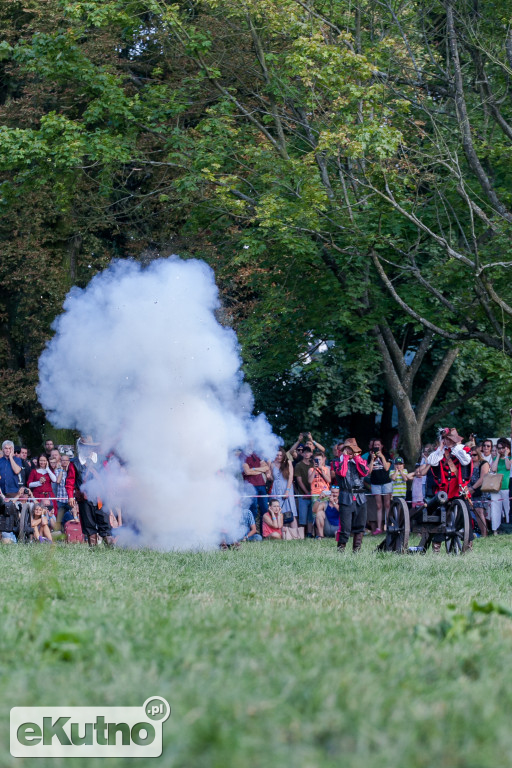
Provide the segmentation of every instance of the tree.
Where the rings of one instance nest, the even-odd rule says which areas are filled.
[[[9,75],[0,149],[6,206],[25,194],[53,192],[72,265],[94,240],[102,259],[141,248],[164,253],[177,231],[185,255],[197,247],[208,255],[220,275],[227,305],[241,334],[251,380],[262,382],[267,375],[284,376],[313,338],[334,339],[338,350],[358,354],[358,391],[366,396],[368,364],[379,366],[398,413],[405,452],[413,460],[437,398],[446,411],[445,385],[451,373],[465,388],[460,397],[478,396],[488,378],[489,365],[469,378],[457,377],[457,361],[473,341],[510,354],[507,269],[496,261],[510,230],[507,210],[510,182],[506,153],[489,150],[490,124],[497,124],[507,143],[508,106],[498,98],[496,89],[508,87],[508,61],[491,31],[491,12],[475,10],[474,4],[437,2],[392,4],[386,1],[204,0],[200,3],[78,1],[54,4],[45,20],[29,4],[2,49]],[[269,357],[255,348],[266,344],[261,326],[266,315],[275,315],[277,305],[289,334]],[[479,139],[468,122],[468,99],[475,100],[471,71],[483,80],[478,116]],[[305,317],[284,311],[278,299],[316,309]],[[22,91],[21,107],[12,117],[12,94]],[[315,304],[328,296],[329,320]],[[257,313],[253,316],[240,298],[248,296]],[[449,71],[442,57],[445,43],[449,50]],[[436,365],[430,381],[422,374]]]

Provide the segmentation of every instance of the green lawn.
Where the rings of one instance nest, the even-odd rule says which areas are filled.
[[[472,602],[512,608],[512,536],[475,541],[475,552],[465,557],[375,555],[375,540],[365,537],[361,555],[338,555],[332,541],[278,542],[245,545],[237,551],[190,554],[89,550],[84,546],[0,546],[2,582],[0,692],[0,766],[106,765],[111,768],[133,765],[134,759],[16,760],[9,755],[9,711],[12,706],[60,704],[138,706],[155,694],[169,699],[173,713],[164,726],[164,756],[146,763],[167,768],[372,767],[446,766],[508,768],[512,762],[512,617],[472,610]]]

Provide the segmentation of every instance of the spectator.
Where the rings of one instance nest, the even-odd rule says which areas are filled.
[[[484,460],[488,462],[489,467],[491,466],[493,459],[492,450],[493,452],[493,442],[489,439],[485,439],[481,445],[481,453]]]
[[[8,498],[13,498],[18,493],[20,485],[18,477],[22,471],[22,460],[14,455],[14,443],[9,440],[5,440],[2,444],[2,456],[0,459],[0,489],[4,496]]]
[[[15,457],[21,460],[22,466],[22,472],[18,476],[18,481],[20,486],[27,486],[28,477],[32,469],[32,467],[29,462],[27,458],[28,454],[28,449],[24,446],[15,446]]]
[[[296,442],[290,449],[289,453],[298,450],[299,446],[309,445],[312,451],[319,450],[325,453],[325,448],[313,439],[311,432],[301,432]]]
[[[303,444],[299,444],[296,449],[288,451],[288,455],[291,456],[294,468],[301,460],[302,462],[304,445]]]
[[[19,540],[24,542],[26,533],[30,533],[30,519],[34,505],[34,498],[32,492],[28,487],[23,486],[19,488],[18,493],[11,501],[15,503],[20,515],[20,523]]]
[[[253,542],[258,541],[262,541],[262,536],[257,531],[253,513],[249,510],[242,510],[240,522],[242,533],[241,541],[249,541]]]
[[[0,491],[0,516],[2,518],[2,523],[1,542],[7,544],[16,543],[17,539],[15,533],[18,523],[18,510],[15,503],[15,499],[7,500],[4,495]]]
[[[313,451],[320,451],[325,454],[325,447],[320,444],[312,438],[311,431],[304,434],[305,440],[305,444],[310,446]]]
[[[422,464],[418,463],[414,472],[408,475],[409,479],[412,479],[412,508],[416,509],[424,507],[425,494],[426,476],[430,469],[429,465],[425,463]]]
[[[56,515],[55,530],[60,531],[62,527],[62,521],[65,514],[69,507],[67,500],[66,484],[67,470],[69,466],[69,457],[64,454],[59,455],[58,461],[54,455],[53,449],[49,461],[50,467],[56,476],[56,480],[52,485],[53,496],[58,500],[54,502],[57,510]]]
[[[369,453],[369,460],[368,467],[370,475],[371,492],[375,499],[377,516],[377,526],[373,533],[374,536],[382,533],[383,527],[383,519],[385,520],[389,511],[392,493],[392,484],[389,472],[391,465],[384,453],[382,443],[377,437],[370,442],[372,447]]]
[[[298,529],[297,518],[297,511],[293,489],[294,471],[293,464],[282,445],[279,449],[275,459],[271,464],[271,468],[273,480],[271,494],[279,500],[286,526],[296,531]]]
[[[34,540],[42,542],[52,542],[52,535],[48,523],[48,518],[45,509],[42,505],[37,503],[34,507],[31,517],[31,525],[33,532]],[[46,458],[46,454],[42,454],[45,458]]]
[[[340,522],[338,534],[338,551],[344,551],[351,533],[353,533],[353,551],[358,552],[361,548],[367,518],[366,497],[364,487],[364,479],[369,473],[369,468],[365,460],[360,457],[361,451],[354,438],[348,438],[344,443],[341,457],[335,468],[336,483],[339,487],[339,514]]]
[[[339,488],[332,484],[329,498],[319,503],[316,516],[316,523],[317,531],[320,537],[335,538],[339,528]]]
[[[312,466],[312,450],[309,445],[305,445],[303,451],[303,458],[294,468],[296,488],[298,497],[298,523],[303,532],[307,532],[308,537],[312,537],[313,517],[311,495],[311,490],[309,480],[309,471]]]
[[[405,468],[403,459],[400,457],[395,458],[395,469],[391,472],[390,477],[392,481],[392,493],[394,497],[402,498],[406,499],[407,487],[407,481],[409,478],[409,474]]]
[[[287,453],[291,456],[293,461],[294,454],[297,454],[296,458],[301,461],[302,457],[302,452],[304,445],[304,438],[303,433],[300,433],[297,440],[291,447]]]
[[[481,487],[485,475],[488,474],[490,468],[488,460],[484,458],[481,451],[475,445],[471,449],[471,454],[473,462],[473,471],[468,488],[470,492],[477,524],[483,537],[488,535],[486,520],[486,516],[489,516],[490,506],[490,494],[486,492],[482,492]]]
[[[254,493],[250,508],[256,521],[257,526],[261,531],[262,521],[263,517],[268,508],[268,504],[266,484],[266,479],[267,475],[270,471],[270,466],[255,453],[253,452],[243,460],[243,480],[251,486]]]
[[[510,441],[503,437],[498,439],[496,446],[498,455],[493,461],[490,468],[492,473],[499,473],[503,475],[500,491],[491,494],[491,524],[493,535],[497,535],[497,530],[501,524],[503,515],[506,522],[509,523],[509,511],[510,507],[509,492],[509,486],[511,463],[510,457],[511,451]]]
[[[48,439],[45,442],[45,448],[44,450],[47,460],[49,460],[51,452],[55,447],[53,441],[54,440]]]
[[[283,517],[278,499],[270,499],[268,510],[264,515],[262,525],[264,539],[272,538],[273,539],[282,539]]]
[[[45,498],[50,499],[53,495],[52,482],[56,482],[56,477],[52,470],[48,467],[48,460],[44,452],[38,458],[38,468],[31,471],[28,480],[28,485],[37,500],[40,501]],[[56,505],[54,501],[54,509],[56,509]]]
[[[61,456],[60,452],[57,448],[53,448],[50,452],[49,460],[49,464],[53,458],[58,463],[60,463]]]
[[[436,447],[432,444],[429,443],[424,445],[420,459],[419,466],[423,467],[427,463],[427,459],[430,454]],[[426,491],[427,475],[428,470],[421,473],[422,481],[422,494],[424,499],[426,495]],[[417,486],[416,489],[416,501],[419,502],[419,494]],[[413,482],[413,489],[414,487],[414,480]]]
[[[319,503],[327,499],[330,489],[330,485],[331,473],[330,468],[325,465],[325,454],[321,451],[316,451],[313,457],[313,465],[308,471],[308,479],[311,491],[312,511],[313,521],[315,522]],[[317,527],[317,537],[322,539],[323,535],[319,533]]]

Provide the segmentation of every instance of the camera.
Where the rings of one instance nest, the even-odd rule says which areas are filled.
[[[318,457],[316,458],[314,458],[314,463],[315,465],[319,465],[320,461]]]

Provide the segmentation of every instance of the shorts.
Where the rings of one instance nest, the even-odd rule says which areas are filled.
[[[371,485],[371,495],[381,495],[392,494],[393,486],[392,482],[381,485]]]
[[[332,525],[326,517],[324,524],[324,536],[330,538],[335,538],[339,527],[338,522],[336,525]]]
[[[306,525],[309,523],[313,523],[314,519],[312,509],[312,503],[311,499],[299,498],[298,503],[299,508],[298,511],[298,524],[302,526]]]

